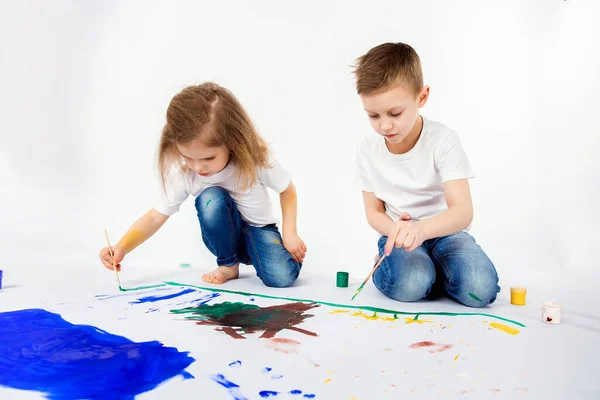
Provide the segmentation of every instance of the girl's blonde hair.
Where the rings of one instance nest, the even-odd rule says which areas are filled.
[[[230,162],[234,163],[237,180],[237,190],[245,191],[256,183],[257,177],[257,169],[269,166],[269,149],[263,138],[259,135],[242,105],[230,91],[212,82],[207,82],[200,85],[186,87],[171,100],[166,113],[166,123],[163,129],[160,141],[158,155],[158,168],[163,188],[166,188],[169,168],[174,165],[185,168],[176,144],[186,144],[199,137],[207,147],[215,147],[224,146],[229,152]]]

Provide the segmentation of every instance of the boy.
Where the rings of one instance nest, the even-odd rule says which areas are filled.
[[[357,157],[366,215],[369,225],[381,235],[378,244],[380,258],[384,252],[387,256],[373,276],[374,285],[388,297],[407,302],[419,300],[429,295],[434,286],[462,304],[472,307],[481,307],[494,302],[499,291],[497,272],[492,262],[468,232],[472,219],[473,211],[468,180],[473,177],[470,164],[456,133],[444,125],[421,116],[418,109],[425,105],[429,95],[429,87],[423,85],[420,58],[411,46],[401,43],[385,43],[370,50],[358,59],[354,70],[357,91],[373,128],[378,135],[365,139],[358,148]]]

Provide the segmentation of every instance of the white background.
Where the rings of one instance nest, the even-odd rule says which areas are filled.
[[[155,167],[156,148],[169,99],[185,86],[212,79],[233,91],[248,111],[280,162],[291,172],[299,194],[299,232],[309,248],[304,270],[326,272],[332,279],[335,270],[348,270],[363,278],[371,267],[377,236],[366,224],[355,174],[355,149],[360,139],[373,133],[356,94],[350,65],[371,47],[390,40],[410,43],[421,56],[426,84],[431,86],[431,98],[422,113],[458,131],[477,176],[472,182],[475,216],[472,233],[497,265],[503,286],[548,279],[558,270],[575,281],[598,277],[598,263],[594,253],[599,244],[600,162],[598,140],[600,121],[598,44],[600,7],[595,0],[479,1],[261,1],[178,2],[138,1],[0,1],[0,7],[0,267],[7,278],[11,270],[67,267],[102,268],[97,258],[107,228],[114,243],[154,202],[158,189]],[[182,261],[203,269],[213,268],[214,260],[202,243],[191,198],[160,232],[126,258],[125,264],[150,268],[177,267]]]

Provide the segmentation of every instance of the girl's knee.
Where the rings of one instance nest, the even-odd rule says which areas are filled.
[[[215,186],[207,188],[201,192],[199,196],[196,197],[195,204],[198,216],[202,223],[206,223],[210,224],[211,222],[220,223],[220,217],[227,208],[226,200],[231,195],[224,189],[221,187]]]

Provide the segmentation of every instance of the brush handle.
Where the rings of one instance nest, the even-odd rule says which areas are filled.
[[[121,287],[120,279],[114,260],[114,252],[113,252],[107,232],[106,228],[104,231],[109,250],[109,252],[112,258],[112,261],[113,269],[115,273],[118,283],[119,287]]]
[[[385,259],[386,255],[384,254],[378,261],[375,265],[372,270],[354,294],[352,298],[352,300],[355,298],[358,293],[362,290],[364,286],[369,280],[377,269],[381,264],[384,259]]]

